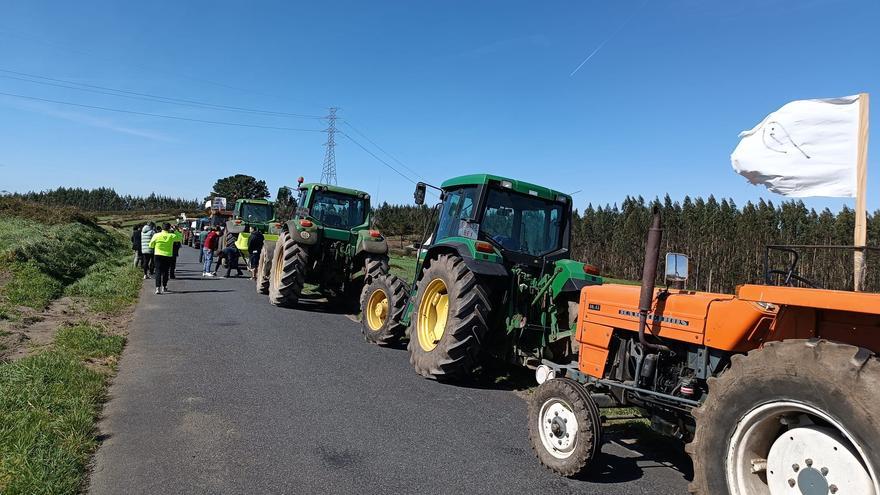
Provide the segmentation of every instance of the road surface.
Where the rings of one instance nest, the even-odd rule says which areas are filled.
[[[325,304],[309,303],[298,309],[273,308],[248,279],[202,279],[195,249],[182,248],[177,279],[170,282],[171,294],[154,296],[152,282],[147,280],[129,332],[129,339],[100,424],[102,436],[89,486],[90,494],[185,493],[433,493],[506,493],[685,494],[690,467],[685,454],[671,441],[649,446],[631,443],[626,431],[613,433],[587,477],[576,480],[562,478],[543,469],[533,456],[526,435],[526,404],[516,393],[496,386],[468,387],[441,384],[418,377],[411,369],[405,349],[384,349],[364,343],[357,323]]]

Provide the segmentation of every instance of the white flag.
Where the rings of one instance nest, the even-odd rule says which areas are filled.
[[[856,193],[856,178],[860,98],[856,95],[841,98],[801,100],[788,103],[768,116],[753,129],[740,133],[741,140],[731,155],[732,166],[736,172],[744,176],[753,184],[764,184],[771,192],[794,197],[824,196],[829,197],[854,197]]]

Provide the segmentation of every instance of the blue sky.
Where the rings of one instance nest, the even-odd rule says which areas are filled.
[[[437,183],[453,175],[485,171],[527,180],[577,194],[576,207],[620,201],[627,195],[732,197],[739,205],[759,198],[782,199],[734,174],[728,160],[740,133],[789,100],[869,92],[874,95],[874,123],[880,109],[880,5],[879,1],[773,0],[580,1],[312,2],[150,1],[0,2],[0,70],[224,105],[322,116],[331,104],[342,108],[338,114],[420,176],[415,176],[343,124],[339,127],[408,176]],[[0,95],[0,190],[37,190],[62,186],[112,186],[122,193],[202,197],[217,178],[243,172],[267,180],[272,192],[302,175],[315,181],[320,175],[325,134],[214,125],[77,107]],[[322,129],[320,120],[225,112],[108,96],[0,77],[0,92],[148,113],[280,127]],[[340,135],[336,152],[340,184],[364,189],[389,202],[411,202],[412,185]],[[875,137],[869,160],[869,209],[880,209],[880,141]],[[839,208],[851,199],[806,199],[807,206]],[[572,72],[593,51],[594,55],[572,76]]]

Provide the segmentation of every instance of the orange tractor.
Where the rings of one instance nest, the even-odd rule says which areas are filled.
[[[695,466],[690,492],[705,495],[880,495],[880,362],[875,354],[880,351],[880,295],[817,289],[796,274],[795,264],[783,272],[788,286],[743,285],[732,295],[654,287],[661,233],[659,215],[655,214],[647,245],[642,287],[611,284],[584,287],[581,292],[576,337],[579,348],[578,363],[561,365],[545,360],[536,373],[540,384],[529,403],[529,439],[542,465],[562,475],[571,476],[585,470],[601,446],[601,408],[626,406],[643,408],[655,429],[683,440]],[[669,253],[665,267],[667,286],[680,285],[687,277],[687,257]]]

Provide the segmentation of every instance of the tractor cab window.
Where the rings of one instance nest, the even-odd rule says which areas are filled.
[[[239,213],[239,217],[246,222],[261,223],[269,222],[273,217],[273,207],[268,204],[252,204],[246,203],[241,205]]]
[[[536,256],[541,256],[561,248],[565,204],[497,188],[491,188],[487,196],[486,205],[480,228],[481,234],[504,249]]]
[[[326,227],[342,229],[349,229],[364,224],[366,216],[366,203],[364,199],[358,197],[325,190],[321,191],[315,189],[310,210],[310,215]]]
[[[478,192],[476,186],[469,186],[447,191],[441,209],[438,224],[436,239],[442,239],[448,237],[461,237],[476,238],[476,231],[471,232],[472,226],[467,220],[474,218]]]

